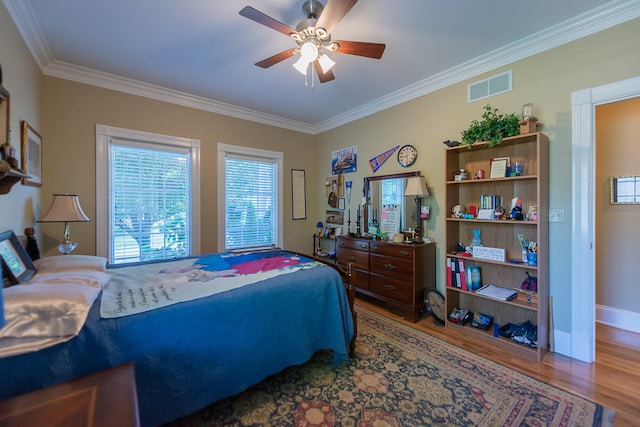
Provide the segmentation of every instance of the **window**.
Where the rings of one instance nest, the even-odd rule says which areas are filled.
[[[219,250],[271,247],[282,246],[282,153],[223,144],[218,143],[219,225]]]
[[[97,182],[98,206],[96,218],[98,234],[97,245],[99,254],[108,258],[113,264],[174,258],[199,253],[199,141],[107,127],[97,126]]]

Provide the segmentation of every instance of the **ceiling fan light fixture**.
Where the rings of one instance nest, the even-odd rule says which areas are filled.
[[[318,58],[318,61],[322,69],[323,73],[325,73],[330,70],[335,65],[335,61],[332,60],[328,55],[324,54],[320,54]]]
[[[316,60],[318,56],[318,48],[314,43],[310,42],[305,42],[301,47],[300,52],[301,58],[305,60],[308,63]]]
[[[301,57],[293,64],[293,66],[297,71],[306,76],[307,71],[309,63],[303,56],[299,56]]]

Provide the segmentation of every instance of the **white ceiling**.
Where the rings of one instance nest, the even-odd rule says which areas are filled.
[[[336,79],[323,84],[316,82],[314,89],[305,88],[304,77],[292,67],[295,57],[265,69],[256,67],[254,63],[297,45],[289,37],[239,15],[240,9],[248,5],[293,28],[303,19],[302,0],[2,0],[44,74],[158,99],[309,133],[318,133],[531,55],[640,16],[640,0],[520,0],[360,0],[336,27],[332,39],[386,43],[386,49],[381,60],[334,53],[330,55],[337,63],[333,69]]]

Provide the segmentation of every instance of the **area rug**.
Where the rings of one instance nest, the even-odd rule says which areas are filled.
[[[354,357],[337,367],[332,365],[330,352],[320,352],[304,365],[289,368],[236,396],[224,399],[196,413],[170,424],[174,426],[355,426],[359,427],[418,426],[609,426],[615,413],[603,407],[485,359],[373,312],[361,306],[356,306],[358,317],[358,335]]]

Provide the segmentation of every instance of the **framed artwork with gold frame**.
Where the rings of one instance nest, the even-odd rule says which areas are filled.
[[[42,183],[42,139],[40,134],[24,120],[21,123],[21,155],[22,167],[25,173],[30,176],[22,179],[22,184],[41,187]]]

